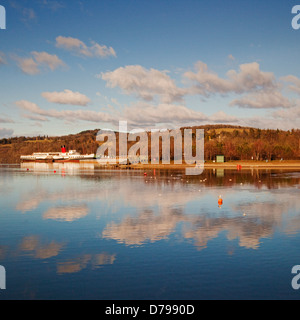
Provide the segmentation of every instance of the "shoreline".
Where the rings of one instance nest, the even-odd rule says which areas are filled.
[[[275,160],[270,162],[260,161],[234,161],[221,163],[205,162],[204,169],[213,169],[242,170],[265,170],[269,169],[290,170],[300,170],[300,160]],[[99,169],[104,168],[106,169],[111,168],[111,169],[132,170],[136,169],[139,170],[184,170],[187,168],[194,168],[196,165],[180,164],[175,164],[171,162],[170,164],[153,164],[149,163],[143,164],[131,164],[127,165],[121,164],[99,164],[95,158],[94,160],[81,160],[77,162],[79,166],[84,166],[85,164],[92,165]],[[47,163],[45,162],[25,161],[27,162],[15,163],[0,163],[0,166],[10,166],[8,165],[21,166],[27,163]],[[61,162],[51,162],[50,164],[64,164]]]
[[[283,161],[276,160],[271,162],[259,161],[236,161],[220,163],[215,163],[209,162],[204,164],[204,169],[238,169],[238,165],[241,166],[238,170],[249,169],[300,169],[300,161],[293,160],[289,160]],[[100,167],[116,167],[122,169],[129,169],[127,168],[136,169],[163,169],[178,170],[195,167],[195,165],[181,164],[147,164],[137,164],[121,165],[117,164],[115,165],[111,164],[103,165],[98,163],[97,160],[84,160],[79,162],[80,164],[85,163],[94,164]]]

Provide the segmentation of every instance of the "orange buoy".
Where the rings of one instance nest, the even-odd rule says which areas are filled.
[[[223,200],[220,194],[218,201],[218,205],[221,206],[223,205]]]

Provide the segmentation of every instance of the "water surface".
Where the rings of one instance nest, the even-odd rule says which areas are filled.
[[[207,170],[200,176],[185,176],[184,171],[148,170],[146,175],[141,170],[100,170],[91,165],[80,166],[75,164],[26,164],[20,166],[0,166],[0,264],[6,268],[6,290],[0,290],[0,299],[101,299],[106,300],[129,299],[152,299],[156,300],[173,299],[195,300],[208,299],[300,299],[300,292],[292,288],[292,266],[300,264],[299,246],[300,242],[300,172],[284,170]],[[220,195],[224,204],[218,205]]]

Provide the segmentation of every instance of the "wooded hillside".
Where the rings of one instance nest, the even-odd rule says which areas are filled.
[[[224,125],[207,125],[203,126],[188,127],[194,129],[204,129],[205,133],[205,160],[214,160],[217,155],[224,155],[226,161],[237,160],[253,160],[300,160],[300,129],[288,131],[276,130],[266,130]],[[83,154],[96,153],[99,146],[96,137],[99,130],[95,129],[72,135],[57,137],[40,136],[36,137],[16,137],[0,140],[0,163],[20,163],[20,155],[29,155],[35,152],[59,152],[62,145],[66,145],[68,150],[76,150]],[[171,160],[174,148],[171,147]]]

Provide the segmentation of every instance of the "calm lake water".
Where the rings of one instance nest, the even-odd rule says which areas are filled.
[[[6,268],[6,290],[0,290],[0,299],[73,299],[134,300],[149,299],[153,300],[176,299],[190,300],[213,299],[300,299],[300,291],[292,288],[292,267],[300,264],[300,172],[268,170],[207,170],[200,176],[189,177],[184,175],[184,171],[147,171],[147,176],[140,170],[99,170],[90,165],[84,167],[73,164],[26,164],[22,166],[0,166],[0,264]],[[218,205],[219,195],[223,200],[223,205]]]

